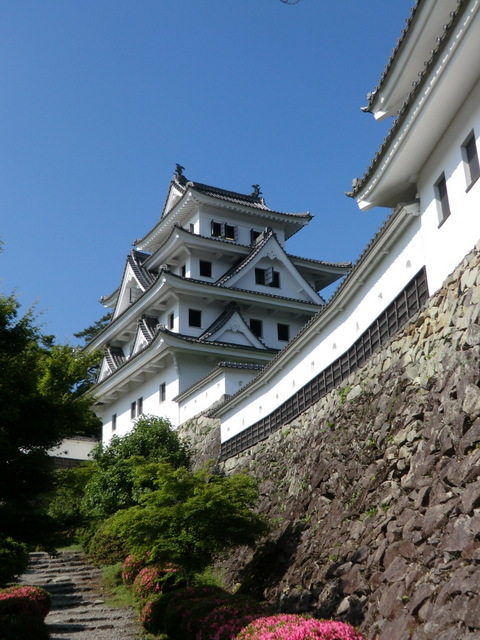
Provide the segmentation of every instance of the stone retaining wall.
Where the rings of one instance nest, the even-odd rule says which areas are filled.
[[[334,617],[359,625],[367,637],[382,640],[480,640],[480,252],[475,250],[466,259],[421,312],[382,350],[338,388],[267,440],[223,463],[227,472],[246,470],[260,481],[260,510],[273,522],[270,538],[253,554],[248,550],[238,551],[219,565],[230,583],[275,602],[282,611],[308,611],[322,617]],[[198,419],[190,429],[203,460],[218,449],[218,428]]]

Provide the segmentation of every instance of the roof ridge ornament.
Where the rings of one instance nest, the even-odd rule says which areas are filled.
[[[260,197],[262,194],[262,192],[259,184],[254,184],[252,185],[253,191],[250,195],[253,197],[260,198]]]
[[[175,173],[175,177],[179,178],[184,177],[185,177],[183,173],[185,169],[183,166],[177,163],[176,164]]]

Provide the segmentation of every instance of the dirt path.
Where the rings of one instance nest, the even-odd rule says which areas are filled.
[[[140,627],[136,622],[136,614],[133,610],[107,607],[100,585],[101,572],[89,564],[81,553],[67,551],[59,553],[55,558],[45,553],[30,553],[30,564],[25,574],[21,577],[21,583],[44,587],[52,596],[52,609],[46,620],[52,640],[138,640],[142,635]]]

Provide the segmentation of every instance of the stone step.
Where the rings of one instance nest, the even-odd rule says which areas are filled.
[[[46,619],[51,640],[137,640],[139,628],[135,621],[136,617],[134,610],[110,608],[105,604],[100,585],[101,571],[89,564],[80,552],[63,552],[54,556],[40,552],[30,554],[30,565],[21,580],[22,583],[40,586],[49,591],[52,597],[52,609]]]

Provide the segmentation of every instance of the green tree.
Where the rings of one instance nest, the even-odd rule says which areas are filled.
[[[36,325],[33,311],[29,310],[22,317],[19,313],[19,304],[14,295],[0,297],[0,535],[11,536],[16,540],[37,543],[47,535],[47,521],[38,508],[34,508],[32,501],[49,487],[53,479],[52,462],[47,451],[69,435],[95,433],[99,427],[99,421],[90,409],[94,399],[85,392],[90,382],[90,376],[98,358],[96,354],[78,353],[70,347],[53,345],[53,336],[44,335]]]
[[[85,344],[87,344],[97,335],[102,332],[104,328],[110,324],[112,317],[112,313],[108,312],[107,314],[103,315],[100,319],[96,321],[91,325],[83,330],[74,334],[75,338],[83,339]]]
[[[217,554],[224,550],[240,545],[252,546],[268,529],[265,520],[252,510],[258,498],[258,490],[255,481],[245,474],[236,474],[228,477],[215,473],[209,467],[194,473],[183,467],[177,469],[165,462],[138,466],[135,470],[135,483],[138,488],[154,486],[152,490],[140,496],[138,505],[126,510],[119,511],[105,522],[103,530],[107,536],[116,536],[124,541],[129,552],[143,553],[148,551],[177,564],[182,568],[188,579],[211,564]]]
[[[189,466],[190,456],[188,443],[179,439],[168,420],[154,416],[141,416],[136,422],[133,430],[123,437],[113,436],[109,444],[105,446],[99,445],[93,454],[94,464],[93,474],[85,489],[84,509],[93,518],[106,518],[117,511],[138,504],[138,488],[135,484],[135,468],[148,462],[166,460],[174,467]],[[145,485],[141,491],[148,490]]]

